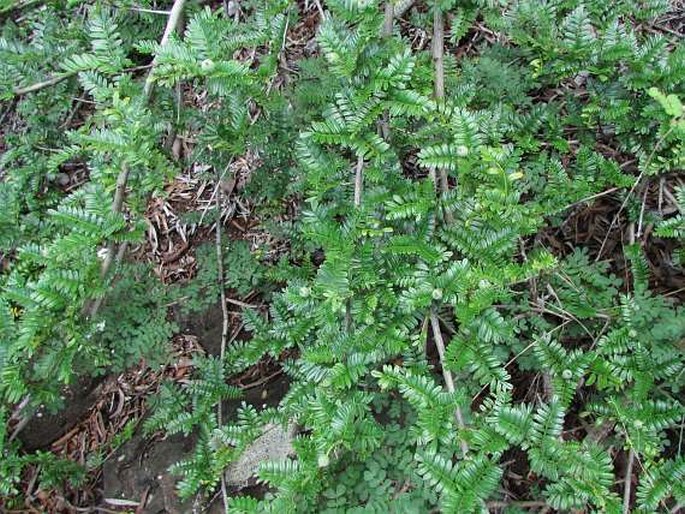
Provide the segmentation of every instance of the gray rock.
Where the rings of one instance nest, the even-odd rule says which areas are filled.
[[[242,454],[238,460],[234,462],[226,469],[225,476],[227,485],[232,487],[243,488],[253,482],[261,463],[271,460],[276,461],[282,460],[294,454],[292,443],[296,434],[296,424],[291,424],[285,430],[281,425],[273,424],[266,424],[261,434]]]

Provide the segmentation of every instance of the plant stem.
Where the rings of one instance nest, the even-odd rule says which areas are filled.
[[[631,487],[632,485],[632,474],[634,463],[635,457],[635,453],[632,447],[629,453],[628,462],[624,482],[623,510],[623,514],[628,514],[630,511]]]
[[[355,171],[354,194],[354,203],[355,207],[360,207],[362,200],[363,176],[363,171],[364,159],[362,155],[359,155]]]
[[[444,22],[442,10],[437,3],[434,6],[433,33],[432,55],[434,64],[435,75],[434,84],[434,94],[436,99],[443,100],[445,96],[444,54]]]
[[[415,0],[399,0],[395,6],[394,4],[394,18],[400,18],[413,4]]]
[[[44,81],[32,84],[32,85],[21,88],[16,88],[12,91],[15,96],[19,96],[39,91],[46,88],[53,86],[62,82],[67,79],[76,75],[76,72],[68,72],[53,77]]]
[[[386,0],[384,11],[384,22],[381,34],[384,38],[392,36],[394,21],[394,6],[391,0]]]
[[[387,39],[392,36],[394,23],[394,6],[392,0],[386,0],[384,12],[384,21],[381,32],[382,39]],[[382,114],[381,118],[378,122],[378,130],[379,134],[385,141],[389,141],[390,137],[389,118],[388,110],[385,110]]]
[[[117,179],[115,193],[111,209],[112,213],[122,213],[123,206],[127,181],[130,169],[128,165],[124,163]],[[116,245],[115,241],[111,240],[107,243],[105,258],[102,265],[100,274],[102,279],[106,278],[115,260],[116,250]],[[87,308],[88,315],[91,319],[96,316],[103,302],[103,297],[99,297],[90,304]]]
[[[115,194],[112,206],[112,212],[117,213],[122,213],[126,188],[130,169],[128,163],[124,162],[117,178]],[[180,19],[184,5],[186,0],[176,0],[170,12],[166,27],[159,46],[165,46],[171,34],[176,28]],[[110,241],[107,246],[107,253],[101,269],[101,276],[103,279],[107,277],[114,261],[115,251],[115,241]],[[154,84],[152,79],[152,75],[155,68],[156,59],[154,59],[146,80],[143,92],[143,103],[146,104],[150,99]],[[97,314],[102,302],[102,297],[94,302],[89,310],[90,317],[92,318]]]
[[[438,352],[443,376],[446,388],[449,393],[455,393],[455,388],[453,378],[450,370],[447,368],[445,360],[445,346],[440,327],[439,320],[434,311],[431,311],[430,318],[434,339]],[[466,429],[462,413],[460,407],[457,405],[455,412],[455,419],[460,430]],[[464,441],[460,439],[460,444],[463,455],[466,456],[469,450],[468,444]]]
[[[124,163],[120,172],[117,178],[115,193],[111,209],[113,213],[121,213],[123,209],[126,187],[130,169],[127,163]],[[114,243],[115,242],[111,241],[108,243],[107,254],[101,270],[101,277],[105,279],[114,261],[115,252]]]
[[[362,200],[363,178],[363,171],[364,159],[362,155],[359,155],[356,167],[355,168],[354,193],[354,206],[358,209],[361,205]],[[352,329],[352,299],[348,298],[345,303],[345,317],[344,321],[345,331],[349,334]]]
[[[432,48],[435,73],[434,88],[434,95],[437,102],[442,103],[445,97],[445,82],[444,59],[444,20],[442,11],[436,0],[434,7],[433,34],[433,43]],[[448,177],[446,168],[439,168],[439,190],[442,196],[446,195],[449,191]],[[448,223],[453,223],[453,218],[450,212],[445,212],[445,218]]]
[[[111,210],[115,213],[121,213],[123,209],[126,190],[130,169],[128,163],[124,162],[117,178],[115,193]],[[167,43],[171,34],[178,26],[186,0],[175,0],[172,8],[160,44],[162,48]],[[105,257],[101,270],[101,278],[106,279],[115,260],[115,254],[118,261],[122,259],[127,245],[123,243],[117,253],[115,241],[110,240],[107,244]],[[156,58],[150,67],[143,91],[143,105],[147,104],[150,100],[154,84],[152,76],[156,63]],[[101,297],[85,304],[84,311],[91,319],[96,316],[105,298]],[[29,90],[34,91],[57,83],[74,74],[68,74],[57,77],[45,82],[26,88],[15,94],[23,94]]]
[[[217,214],[215,237],[217,261],[217,279],[220,292],[222,315],[222,326],[220,352],[220,362],[224,363],[229,325],[229,316],[226,298],[223,259],[222,236],[221,214],[222,198],[222,190],[220,186],[217,190],[215,203]],[[229,507],[226,483],[223,471],[221,474],[221,489],[225,512],[228,512]],[[223,415],[222,402],[220,398],[217,405],[217,421],[219,428],[223,423]],[[218,170],[215,171],[217,184],[219,184],[221,179]]]
[[[548,502],[542,501],[529,500],[531,501],[513,501],[509,502],[505,501],[487,501],[487,507],[491,509],[501,509],[509,507],[517,507],[521,509],[526,508],[537,508],[546,506]]]
[[[180,20],[186,0],[175,0],[175,1],[170,12],[166,27],[160,42],[160,47],[164,47],[167,43],[171,35],[176,29]],[[154,85],[153,73],[157,60],[156,56],[153,60],[152,66],[145,83],[143,93],[146,101],[150,99]]]

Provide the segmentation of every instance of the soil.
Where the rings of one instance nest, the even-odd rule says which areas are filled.
[[[103,466],[103,493],[105,506],[111,498],[140,502],[144,507],[143,512],[153,514],[184,514],[192,511],[192,500],[182,502],[176,495],[175,488],[177,479],[167,471],[170,466],[192,452],[196,437],[175,436],[164,439],[147,438],[138,432],[133,438],[122,446]]]
[[[192,452],[196,439],[194,434],[188,437],[175,436],[162,439],[144,436],[139,429],[132,439],[121,447],[107,462],[103,469],[103,494],[105,499],[112,498],[140,501],[145,501],[145,513],[156,514],[179,514],[191,512],[193,504],[191,500],[182,503],[176,494],[176,485],[178,478],[168,473],[168,468]],[[263,386],[246,390],[243,399],[230,401],[224,404],[224,410],[229,421],[243,402],[259,407],[276,405],[287,391],[288,383],[282,374],[281,377]]]
[[[195,433],[187,437],[180,435],[163,438],[159,435],[147,436],[143,434],[141,422],[131,438],[106,459],[101,471],[101,477],[97,485],[101,506],[111,510],[124,505],[132,506],[139,504],[135,513],[166,514],[183,514],[194,511],[193,499],[181,502],[176,493],[177,477],[169,473],[169,467],[190,454],[193,450],[197,437]],[[46,449],[70,431],[83,419],[98,400],[104,378],[83,380],[65,392],[65,409],[54,415],[43,413],[32,418],[21,433],[20,437],[25,447],[31,450]],[[272,377],[268,380],[258,380],[252,385],[246,384],[237,376],[233,382],[244,389],[244,398],[225,402],[223,407],[226,418],[230,420],[244,401],[258,408],[277,405],[289,387],[288,378],[278,370],[273,373],[273,366],[266,366],[267,375],[263,367],[254,375]],[[220,348],[222,321],[221,306],[216,305],[203,314],[179,320],[185,334],[195,335],[207,354],[218,355]],[[223,512],[220,495],[206,507],[205,512]],[[245,338],[248,334],[240,334],[239,338]]]
[[[88,376],[78,380],[76,384],[64,389],[62,395],[64,399],[64,408],[54,413],[41,409],[31,418],[19,436],[23,447],[28,451],[33,451],[37,449],[48,447],[60,437],[76,426],[79,421],[91,407],[99,397],[99,385],[103,382],[104,377],[93,378]]]
[[[103,468],[103,495],[105,499],[115,498],[136,501],[146,504],[143,512],[153,514],[180,514],[192,511],[193,500],[181,501],[176,494],[177,477],[170,474],[168,470],[171,465],[189,455],[193,450],[196,439],[194,434],[188,437],[175,436],[162,439],[144,436],[139,429],[130,441],[123,445],[107,462]],[[276,405],[287,391],[288,384],[286,379],[282,377],[262,387],[247,390],[243,399],[227,402],[223,405],[229,419],[234,415],[243,401],[258,407]],[[217,497],[209,508],[210,513],[214,511],[214,505],[221,507]]]

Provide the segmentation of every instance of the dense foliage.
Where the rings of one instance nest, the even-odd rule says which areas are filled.
[[[523,499],[562,511],[674,512],[685,503],[682,388],[685,381],[685,320],[680,291],[670,291],[654,278],[648,252],[655,239],[668,242],[670,274],[684,273],[685,188],[674,190],[672,212],[644,208],[649,188],[679,176],[685,161],[685,45],[667,32],[648,30],[670,7],[666,1],[447,1],[412,6],[389,34],[383,5],[366,0],[330,0],[316,36],[318,53],[284,67],[288,29],[297,23],[300,6],[284,2],[241,2],[242,17],[229,17],[223,8],[187,4],[184,31],[160,43],[166,18],[125,3],[53,2],[42,5],[1,4],[0,97],[12,125],[5,126],[0,185],[0,285],[0,412],[6,420],[21,404],[27,413],[41,405],[59,409],[61,388],[79,377],[125,369],[142,358],[165,361],[165,344],[177,329],[166,310],[173,302],[197,312],[218,299],[215,256],[202,259],[199,274],[191,283],[163,287],[143,264],[127,261],[126,250],[144,238],[146,202],[184,165],[200,164],[218,175],[247,151],[260,151],[261,165],[246,189],[263,218],[276,217],[285,203],[297,202],[298,218],[268,227],[290,245],[279,263],[260,263],[239,244],[228,243],[225,285],[242,294],[259,287],[270,302],[268,317],[246,308],[243,318],[253,337],[230,344],[222,358],[199,359],[191,383],[164,388],[146,429],[199,435],[195,451],[175,466],[184,497],[217,488],[223,471],[270,423],[298,424],[292,459],[264,464],[258,476],[268,488],[264,497],[232,496],[230,512],[486,512],[496,504],[520,512],[506,489],[507,469],[515,460],[534,480]],[[277,408],[242,407],[235,420],[220,420],[215,414],[218,402],[241,394],[226,381],[269,356],[281,362],[291,386]],[[39,462],[46,481],[79,474],[44,452],[26,453],[7,430],[0,433],[0,495],[18,496],[24,466]],[[445,97],[434,89],[435,59],[407,34],[430,31],[435,8],[447,15]],[[612,208],[598,240],[575,241],[569,219],[601,200]],[[185,163],[174,161],[169,142],[180,131],[194,134],[194,150]],[[88,175],[80,187],[64,188],[59,181],[74,167]],[[467,51],[455,52],[476,30],[494,35]],[[201,100],[179,107],[184,90]],[[53,78],[51,86],[24,92],[25,87]]]

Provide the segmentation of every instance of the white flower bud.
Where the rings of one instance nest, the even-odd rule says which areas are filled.
[[[442,289],[438,288],[435,288],[432,292],[432,298],[435,300],[441,300],[443,297],[443,293]]]
[[[206,59],[201,62],[201,70],[205,73],[211,72],[214,68],[215,65],[212,59]]]

